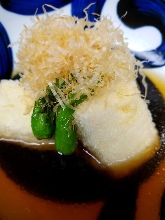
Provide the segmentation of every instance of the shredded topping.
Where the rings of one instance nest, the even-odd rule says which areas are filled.
[[[111,20],[107,17],[103,17],[102,20],[96,20],[96,22],[90,22],[87,18],[79,19],[76,17],[59,15],[61,14],[55,12],[54,14],[48,15],[42,18],[36,17],[31,27],[25,27],[18,41],[19,45],[19,49],[17,54],[18,58],[17,66],[22,76],[20,81],[23,86],[31,91],[35,95],[36,99],[45,95],[45,92],[48,85],[50,86],[53,94],[61,100],[61,102],[68,103],[68,94],[71,93],[75,94],[79,97],[82,93],[90,96],[97,92],[101,88],[107,86],[112,88],[119,83],[125,83],[131,79],[136,78],[136,71],[135,66],[137,62],[134,57],[130,52],[126,44],[123,39],[123,34],[120,29],[114,27]],[[64,86],[60,87],[55,86],[56,79],[60,79],[61,84],[64,83]]]

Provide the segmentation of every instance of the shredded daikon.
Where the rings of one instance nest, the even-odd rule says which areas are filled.
[[[67,95],[71,92],[77,94],[78,96],[84,93],[88,96],[90,96],[99,91],[99,88],[106,87],[111,87],[112,90],[118,90],[119,86],[135,79],[137,74],[136,66],[137,62],[133,55],[129,52],[128,45],[124,42],[123,33],[119,28],[114,27],[112,22],[109,17],[104,17],[100,20],[96,20],[95,22],[90,22],[87,18],[79,19],[76,17],[61,15],[54,13],[41,18],[37,17],[33,22],[32,26],[24,28],[18,41],[19,49],[17,54],[18,58],[17,66],[22,76],[20,80],[22,85],[33,93],[36,99],[42,96],[44,96],[47,86],[53,83],[58,79],[62,79],[65,83],[65,88],[61,89],[63,95],[59,95],[58,91],[52,93],[54,94],[58,93],[58,97],[62,98],[62,102],[67,102]],[[56,87],[51,86],[51,90],[56,90]]]

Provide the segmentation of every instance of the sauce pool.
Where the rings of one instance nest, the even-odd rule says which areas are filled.
[[[10,176],[12,176],[11,171],[18,162],[13,160],[17,160],[16,156],[13,156],[14,151],[18,156],[18,152],[15,152],[15,148],[13,146],[13,151],[9,160],[9,173],[4,172],[3,166],[8,167],[6,159],[9,155],[7,150],[1,150],[0,158],[4,158],[4,164],[0,166],[0,220],[43,220],[55,220],[53,219],[62,220],[109,220],[116,212],[116,216],[123,216],[127,215],[127,219],[133,220],[135,216],[135,220],[144,220],[148,219],[153,220],[159,220],[160,218],[161,203],[165,188],[165,158],[153,173],[143,181],[138,183],[136,180],[128,179],[126,181],[120,182],[110,185],[111,181],[109,181],[105,188],[109,190],[109,202],[107,208],[105,199],[98,193],[98,198],[92,201],[91,198],[87,201],[67,203],[67,202],[54,201],[51,199],[33,194],[26,190],[25,185],[13,180]],[[165,79],[162,83],[162,79],[149,77],[163,95],[165,98],[165,87],[164,89]],[[30,153],[28,158],[27,151],[24,155],[32,162],[33,160]],[[23,161],[25,161],[25,165],[29,163],[23,157],[18,167],[20,167]],[[26,179],[26,173],[21,172],[21,179]],[[98,191],[104,188],[100,181]],[[83,186],[75,188],[80,191],[84,191]],[[125,207],[129,209],[130,215],[125,211]],[[80,193],[83,199],[84,193]],[[75,187],[77,183],[75,176]],[[84,182],[89,181],[88,177]],[[98,179],[102,182],[102,177]],[[33,189],[37,189],[37,184]],[[113,212],[113,207],[117,208]],[[104,182],[108,181],[105,177]],[[95,187],[92,183],[91,188]],[[13,161],[11,166],[11,157]],[[134,202],[136,207],[134,211]],[[75,193],[75,199],[77,194]],[[117,217],[116,219],[121,219]],[[4,155],[8,156],[4,157]]]
[[[161,201],[163,194],[165,190],[165,158],[160,165],[157,168],[154,174],[147,180],[142,184],[140,185],[139,190],[137,202],[136,215],[135,219],[138,220],[144,220],[148,219],[153,220],[157,220],[161,219]],[[146,72],[146,74],[162,94],[165,99],[165,76],[164,78],[151,73],[152,72]]]

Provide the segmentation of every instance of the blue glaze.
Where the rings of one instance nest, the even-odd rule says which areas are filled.
[[[165,1],[161,0],[119,0],[117,7],[117,12],[120,19],[125,13],[127,10],[127,15],[121,19],[121,23],[122,22],[134,30],[136,28],[148,25],[156,27],[162,35],[162,42],[156,49],[148,51],[136,52],[138,51],[132,51],[137,59],[144,61],[144,67],[157,67],[165,65],[165,5]],[[55,7],[60,8],[68,4],[71,4],[71,15],[76,16],[80,18],[84,17],[85,14],[83,10],[91,3],[95,3],[87,10],[88,14],[88,19],[91,21],[95,21],[96,17],[98,20],[98,16],[91,14],[94,12],[97,14],[101,14],[104,5],[107,0],[95,0],[97,1],[89,0],[39,0],[1,0],[1,6],[10,11],[18,14],[29,15],[34,15],[38,7],[38,14],[43,13],[42,4],[49,4]],[[53,9],[49,7],[45,7],[48,12]],[[111,10],[112,9],[108,9],[110,14]]]
[[[37,14],[39,14],[43,13],[42,5],[47,4],[49,4],[57,8],[60,8],[66,5],[72,1],[70,0],[46,0],[48,1],[42,0],[1,0],[1,6],[7,10],[18,14],[25,15],[34,15],[37,9]],[[48,12],[52,10],[52,8],[48,7],[46,8],[47,12]]]
[[[10,43],[9,38],[5,29],[2,24],[1,22],[0,25],[0,79],[9,79],[11,75],[13,66],[12,52],[10,47],[9,49],[8,46]]]
[[[47,4],[49,4],[57,8],[60,8],[70,3],[71,3],[72,9],[72,15],[74,15],[80,18],[84,17],[84,14],[83,9],[87,7],[90,4],[95,2],[96,1],[90,0],[47,0],[49,1],[41,0],[1,0],[1,3],[2,7],[9,11],[19,14],[26,15],[34,15],[36,11],[36,9],[38,9],[37,14],[39,14],[43,13],[42,5]],[[88,11],[89,15],[89,20],[95,21],[93,20],[95,19],[93,18],[98,17],[91,14],[93,12],[100,14],[101,11],[104,4],[106,0],[97,0],[96,2],[93,6],[92,5]],[[46,8],[47,12],[51,11],[52,9],[53,8],[47,7]]]
[[[77,16],[75,17],[83,18],[85,15],[84,10],[83,12],[84,8],[85,8],[92,3],[96,3],[92,5],[91,6],[87,11],[88,15],[88,20],[93,21],[95,21],[95,18],[98,19],[98,17],[99,16],[91,14],[93,13],[93,12],[99,15],[100,15],[104,4],[106,0],[99,0],[95,1],[91,0],[86,1],[80,0],[73,0],[72,3],[72,8],[71,10],[72,16]]]
[[[136,51],[132,51],[139,60],[145,61],[144,64],[145,67],[157,67],[165,65],[165,1],[161,0],[120,0],[118,4],[117,12],[119,17],[123,16],[127,10],[127,14],[121,21],[123,22],[128,26],[133,29],[144,26],[149,25],[156,27],[161,33],[162,35],[162,41],[160,45],[160,46],[153,50],[147,51],[138,52]],[[152,38],[152,36],[148,35],[149,38]]]

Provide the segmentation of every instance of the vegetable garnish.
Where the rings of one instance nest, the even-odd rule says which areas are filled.
[[[58,79],[63,82],[65,82],[65,89],[59,91],[59,97],[63,103],[67,103],[68,102],[66,94],[70,92],[75,93],[78,97],[83,93],[90,97],[93,93],[93,88],[113,87],[113,83],[116,79],[121,81],[124,79],[135,79],[138,71],[134,71],[137,62],[131,54],[126,44],[123,39],[123,33],[119,28],[114,26],[109,17],[102,17],[102,20],[96,20],[95,22],[91,22],[86,18],[79,19],[76,17],[61,15],[58,11],[53,14],[48,14],[44,17],[40,18],[38,17],[33,22],[35,23],[30,27],[25,27],[18,41],[19,47],[17,55],[18,58],[17,67],[22,74],[22,76],[20,80],[21,84],[35,96],[36,100],[45,96],[46,88]],[[55,86],[52,91],[55,95]],[[98,90],[94,90],[96,95]]]
[[[59,106],[59,107],[56,120],[55,139],[56,150],[60,152],[65,155],[68,155],[74,152],[76,148],[77,143],[76,142],[77,138],[76,137],[76,131],[75,131],[73,123],[74,120],[73,113],[75,111],[67,106],[63,107]]]
[[[31,124],[33,132],[37,139],[48,139],[52,137],[54,132],[54,114],[55,114],[52,110],[52,108],[48,106],[45,99],[43,98],[42,98],[35,102],[35,104],[33,112],[31,119]]]
[[[64,91],[66,89],[66,85],[65,81],[57,79],[55,83],[47,87],[46,92],[46,96],[38,99],[35,103],[33,111],[31,118],[31,125],[33,133],[37,139],[51,139],[55,134],[55,140],[56,150],[61,153],[65,155],[71,154],[75,151],[77,143],[76,142],[77,138],[76,137],[76,132],[74,126],[74,118],[73,114],[74,112],[74,108],[84,101],[88,96],[82,93],[78,99],[77,94],[69,92],[69,94],[66,94]],[[65,100],[67,95],[67,100],[70,102],[66,104],[64,103],[58,102],[60,96],[59,91],[65,93]],[[56,90],[56,94],[54,96],[53,94]]]

